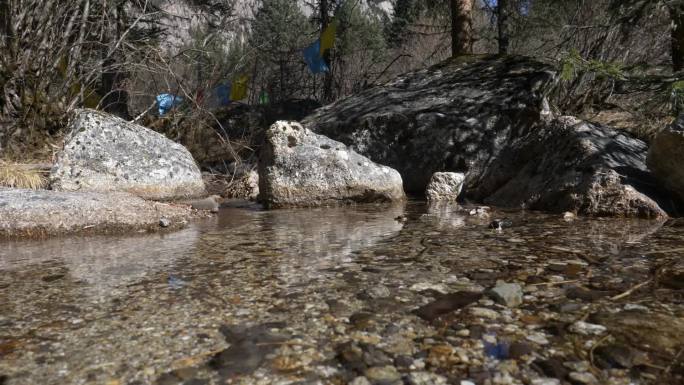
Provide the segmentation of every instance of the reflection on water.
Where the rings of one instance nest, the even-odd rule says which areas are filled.
[[[182,256],[193,254],[199,235],[198,229],[192,228],[168,234],[142,235],[130,238],[114,237],[70,238],[57,238],[38,242],[32,241],[7,242],[0,251],[0,271],[20,273],[27,270],[40,270],[48,266],[52,269],[59,268],[64,270],[70,280],[83,283],[88,293],[97,296],[112,295],[112,291],[143,279],[149,273],[170,267],[174,261]]]
[[[171,234],[122,237],[63,238],[40,241],[6,242],[0,248],[0,374],[9,376],[8,384],[104,383],[111,381],[151,383],[166,371],[205,353],[226,348],[226,341],[218,331],[221,324],[286,322],[293,335],[309,336],[312,345],[327,349],[329,337],[314,324],[328,312],[343,314],[373,306],[369,311],[408,314],[414,305],[409,299],[393,303],[395,296],[411,297],[407,288],[417,284],[441,285],[453,290],[475,271],[513,271],[543,259],[612,258],[616,261],[609,268],[642,260],[643,251],[670,247],[681,239],[682,228],[661,228],[661,223],[651,221],[578,219],[567,223],[558,216],[520,212],[510,213],[492,212],[492,218],[506,216],[512,220],[512,226],[499,233],[488,228],[488,220],[469,216],[452,206],[431,206],[413,202],[405,206],[357,206],[321,209],[263,211],[253,208],[226,208],[217,218]],[[375,292],[392,291],[388,299],[366,303],[368,288],[382,284]]]

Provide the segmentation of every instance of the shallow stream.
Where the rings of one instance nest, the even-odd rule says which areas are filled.
[[[658,270],[684,257],[684,228],[653,221],[571,218],[537,213],[493,211],[489,217],[476,216],[451,206],[429,207],[419,201],[402,206],[375,206],[265,211],[249,205],[223,208],[218,216],[174,233],[130,236],[74,237],[0,243],[0,384],[257,384],[441,384],[445,383],[536,384],[573,383],[639,383],[677,383],[683,376],[684,306],[682,290],[660,283]],[[461,304],[447,293],[480,293],[498,284],[497,280],[520,283],[524,290],[523,303],[517,308],[494,302],[486,295]],[[571,327],[579,320],[605,328],[584,333]],[[441,299],[447,302],[445,311],[415,310]],[[488,227],[493,219],[506,217],[512,222],[499,231]],[[614,299],[643,282],[643,288]],[[623,353],[609,351],[613,345]]]

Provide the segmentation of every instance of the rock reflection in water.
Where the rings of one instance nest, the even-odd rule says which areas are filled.
[[[354,252],[371,247],[381,241],[398,234],[404,225],[395,218],[404,214],[405,204],[375,205],[357,207],[339,207],[312,209],[297,209],[251,212],[251,221],[241,217],[244,213],[235,218],[229,212],[223,213],[219,221],[221,229],[204,235],[199,255],[220,258],[230,257],[230,250],[250,251],[264,258],[275,258],[267,268],[275,269],[279,278],[285,282],[291,283],[318,278],[322,270],[334,267],[351,261]],[[244,243],[243,233],[256,235],[250,242]],[[240,223],[240,227],[233,227],[235,219]]]
[[[62,267],[70,279],[76,282],[85,283],[85,291],[90,296],[111,296],[115,290],[139,281],[149,274],[170,267],[176,259],[193,253],[199,237],[199,229],[189,228],[184,230],[167,234],[142,235],[129,237],[114,237],[102,236],[86,238],[56,238],[38,242],[34,241],[7,242],[0,250],[0,271],[6,273],[12,271],[18,272],[44,269],[48,266]]]

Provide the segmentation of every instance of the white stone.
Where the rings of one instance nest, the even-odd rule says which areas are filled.
[[[569,326],[569,331],[579,334],[588,336],[597,335],[601,335],[607,331],[606,327],[601,325],[588,323],[583,321],[578,321]]]

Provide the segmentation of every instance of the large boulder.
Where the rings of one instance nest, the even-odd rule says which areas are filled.
[[[531,209],[558,212],[574,212],[594,216],[615,216],[648,218],[667,217],[662,207],[671,208],[666,195],[657,189],[655,180],[645,167],[647,144],[623,132],[585,122],[572,117],[560,117],[528,134],[510,141],[506,149],[501,151],[493,158],[483,174],[471,177],[476,182],[470,197],[489,204],[508,207],[523,206]]]
[[[0,188],[0,238],[32,236],[47,236],[71,233],[109,233],[170,227],[175,228],[185,224],[193,216],[189,206],[147,201],[127,193],[69,192],[60,192],[44,190],[29,190],[4,188]]]
[[[546,97],[555,82],[554,67],[527,57],[462,57],[424,70],[403,75],[392,81],[322,108],[303,120],[303,124],[314,131],[341,141],[374,161],[396,168],[401,173],[407,192],[423,193],[434,171],[461,172],[465,174],[464,199],[500,206],[523,207],[557,212],[574,211],[580,214],[655,217],[664,215],[671,199],[654,188],[654,180],[645,165],[646,143],[611,129],[568,118],[554,119]]]
[[[198,197],[206,194],[201,172],[191,154],[182,146],[151,130],[104,113],[93,110],[84,109],[77,112],[70,123],[64,149],[59,155],[50,175],[51,185],[54,190],[69,191],[128,192],[146,199],[165,200]]]
[[[684,158],[684,125],[684,115],[680,115],[676,121],[671,125],[657,134],[651,144],[648,155],[648,166],[660,181],[670,190],[684,200]]]
[[[402,185],[402,179],[398,172],[388,167],[376,164],[348,148],[344,144],[314,133],[295,122],[278,121],[267,130],[259,161],[259,199],[270,208],[318,206],[352,202],[388,202],[404,200],[405,196]]]

